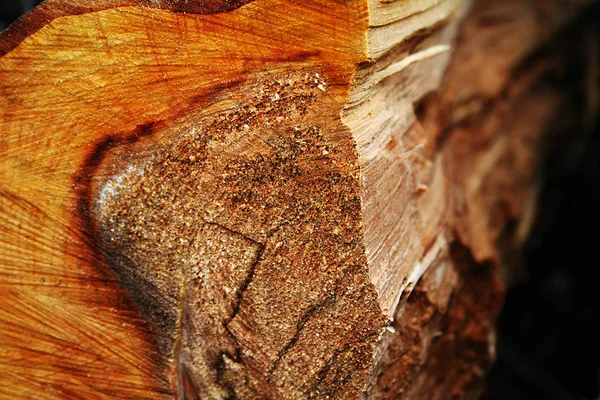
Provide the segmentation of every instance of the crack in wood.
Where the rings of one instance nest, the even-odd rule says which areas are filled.
[[[300,334],[306,325],[307,322],[314,317],[317,312],[336,300],[337,296],[333,293],[322,301],[316,304],[307,310],[298,321],[296,327],[294,334],[287,344],[283,348],[278,351],[277,357],[270,369],[266,373],[270,375],[267,379],[268,382],[272,379],[272,375],[279,365],[283,357],[289,352],[299,339]]]
[[[350,342],[346,344],[342,347],[334,350],[333,354],[329,357],[324,366],[318,371],[316,375],[317,377],[309,389],[303,393],[312,397],[311,394],[315,392],[318,388],[320,384],[324,381],[328,373],[341,355],[351,350],[353,346],[358,345],[356,344],[366,343],[368,340],[377,338],[380,333],[378,332],[374,332],[367,335],[363,335],[358,339],[354,341]]]
[[[229,392],[231,400],[236,398],[235,390],[232,385],[224,381],[224,373],[225,365],[224,358],[225,356],[247,369],[244,361],[241,355],[241,347],[237,338],[230,329],[229,325],[239,312],[244,294],[251,283],[254,277],[257,266],[261,260],[265,248],[264,244],[248,238],[247,239],[259,245],[259,249],[246,277],[239,288],[236,293],[236,302],[229,318],[223,324],[224,328],[232,342],[235,348],[235,354],[231,354],[226,351],[221,351],[216,365],[217,377],[217,382]],[[222,227],[230,232],[238,233],[227,228]],[[241,235],[246,238],[244,234],[239,234]]]

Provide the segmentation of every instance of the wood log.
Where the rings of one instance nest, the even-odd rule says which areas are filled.
[[[494,353],[494,321],[502,302],[501,266],[521,248],[534,217],[540,146],[553,129],[558,111],[576,103],[571,93],[545,79],[562,68],[570,43],[561,33],[583,8],[585,1],[342,0],[193,0],[48,0],[0,35],[0,397],[9,399],[132,398],[229,399],[374,398],[476,398]],[[544,41],[563,44],[539,54]],[[586,116],[595,110],[592,94]]]

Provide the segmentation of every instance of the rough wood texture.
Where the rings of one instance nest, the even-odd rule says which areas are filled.
[[[536,148],[565,98],[538,82],[561,57],[523,65],[537,47],[573,18],[583,2],[459,1],[282,1],[92,1],[50,0],[1,34],[0,83],[0,358],[0,394],[4,398],[353,398],[442,398],[477,396],[484,370],[493,357],[493,322],[503,296],[498,270],[507,252],[499,241],[516,251],[526,236],[535,197]]]

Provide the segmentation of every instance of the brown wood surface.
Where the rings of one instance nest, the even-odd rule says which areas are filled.
[[[4,361],[12,369],[4,390],[35,390],[50,387],[56,395],[73,394],[155,398],[159,393],[194,391],[216,398],[244,390],[244,380],[275,381],[280,390],[312,390],[329,357],[339,350],[335,341],[303,343],[302,349],[314,352],[304,360],[321,359],[321,366],[283,359],[305,323],[322,309],[336,315],[315,316],[311,322],[323,327],[326,318],[343,319],[345,324],[321,335],[338,335],[358,350],[372,345],[384,319],[377,315],[376,297],[364,269],[365,262],[360,250],[360,216],[356,159],[349,133],[339,118],[355,64],[365,59],[361,24],[365,24],[365,5],[263,1],[229,13],[201,16],[154,8],[126,6],[79,14],[60,3],[45,6],[69,14],[43,26],[2,58],[3,105],[2,180],[6,207],[3,239],[5,316],[2,321]],[[364,302],[365,314],[354,315],[335,298],[337,291],[343,302]],[[344,390],[357,391],[364,385],[365,373],[344,385]],[[306,281],[322,280],[321,290],[304,291]],[[126,190],[115,200],[110,196],[121,183],[125,178]],[[126,176],[131,166],[145,170],[140,178]],[[318,265],[329,262],[335,267],[323,276]],[[131,301],[140,306],[150,325],[143,322]],[[296,242],[282,244],[280,235],[294,236]],[[277,303],[293,306],[277,312]],[[246,324],[258,325],[256,330],[244,331]],[[240,355],[240,346],[248,344],[246,354]],[[126,286],[126,294],[113,276]],[[300,264],[288,265],[301,256]]]
[[[534,216],[540,148],[555,124],[559,110],[572,107],[575,100],[558,85],[570,43],[561,30],[578,16],[584,2],[459,1],[299,0],[212,1],[48,0],[0,35],[0,397],[9,399],[122,398],[242,399],[317,398],[476,398],[494,353],[494,321],[502,302],[501,270],[521,248]],[[550,50],[540,50],[548,39],[558,44]]]

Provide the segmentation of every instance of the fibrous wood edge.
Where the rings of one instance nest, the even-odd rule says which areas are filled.
[[[457,100],[483,94],[491,99],[507,87],[511,71],[544,37],[533,33],[509,56],[501,52],[482,74],[461,75],[468,56],[485,48],[469,30],[469,22],[511,11],[527,30],[537,6],[475,3],[438,99],[426,101],[418,119],[413,105],[439,86],[457,29],[470,4],[458,1],[378,2],[348,4],[257,2],[231,12],[198,18],[169,3],[150,8],[103,2],[93,13],[55,19],[88,11],[56,0],[35,16],[37,26],[8,44],[4,64],[2,167],[3,181],[3,298],[8,300],[2,314],[3,350],[13,372],[4,375],[6,395],[18,398],[49,386],[48,398],[117,396],[151,398],[172,394],[217,398],[392,397],[404,392],[419,397],[432,386],[437,347],[428,345],[445,328],[441,343],[452,349],[464,340],[485,349],[475,357],[459,359],[463,367],[432,392],[430,398],[444,398],[448,390],[477,393],[470,385],[490,359],[491,327],[501,291],[494,266],[500,263],[496,243],[507,219],[520,219],[533,165],[527,162],[515,187],[509,214],[487,221],[500,178],[515,172],[505,165],[489,174],[506,155],[519,154],[520,131],[495,141],[498,129],[489,119],[449,135],[447,127],[479,112],[476,104],[455,108]],[[46,50],[63,35],[72,48],[92,50],[103,57],[74,57],[58,48],[44,56],[60,65],[33,76],[36,48]],[[570,4],[549,11],[563,17],[543,26],[547,35],[569,19]],[[539,98],[540,119],[548,118],[552,105]],[[222,11],[216,2],[193,10],[206,14]],[[479,131],[487,132],[478,147],[464,145]],[[536,73],[509,102],[528,91]],[[475,315],[470,326],[459,318],[464,312]],[[486,73],[505,79],[470,80]],[[531,136],[537,141],[545,131],[542,123]],[[503,18],[499,18],[492,35],[503,31]],[[477,69],[487,62],[470,61],[467,65]],[[54,94],[50,98],[35,94],[42,89]],[[80,104],[101,104],[93,112]],[[533,151],[529,146],[522,155],[526,160]],[[34,94],[18,91],[19,84]]]
[[[544,142],[561,130],[577,129],[578,123],[567,129],[564,122],[573,110],[578,94],[564,90],[570,78],[563,66],[572,58],[563,51],[579,41],[561,31],[582,11],[582,2],[475,1],[470,6],[455,38],[457,20],[437,14],[437,24],[412,36],[360,71],[343,120],[353,129],[360,153],[365,240],[371,275],[384,305],[386,284],[399,289],[388,300],[393,320],[379,345],[373,376],[366,398],[477,398],[485,371],[494,357],[495,332],[493,326],[502,298],[501,270],[516,261],[534,217],[539,175],[538,164],[543,158]],[[590,84],[590,79],[582,77],[578,87],[591,102],[585,109],[593,108],[598,82]],[[591,76],[594,64],[579,54],[583,67],[575,76]],[[364,84],[374,78],[375,85]],[[448,69],[441,67],[450,59]],[[583,23],[580,30],[589,31]]]

